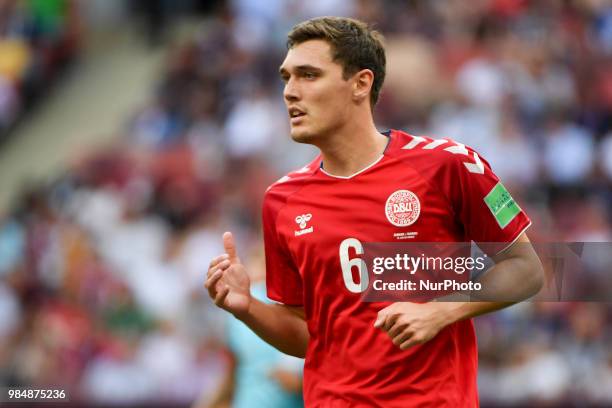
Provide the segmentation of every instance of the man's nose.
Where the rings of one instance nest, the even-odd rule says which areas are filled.
[[[283,95],[286,101],[291,102],[295,102],[293,101],[299,100],[299,93],[294,81],[290,78],[285,85],[283,92]]]

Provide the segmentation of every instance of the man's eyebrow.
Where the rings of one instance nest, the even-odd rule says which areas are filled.
[[[318,72],[322,72],[322,69],[308,64],[303,64],[305,65],[300,65],[295,67],[294,70],[297,72],[313,71]],[[280,67],[279,70],[279,74],[282,75],[289,73],[289,71],[284,67]]]

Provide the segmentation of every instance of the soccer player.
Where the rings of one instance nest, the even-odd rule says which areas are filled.
[[[318,146],[321,154],[308,165],[278,180],[266,192],[263,211],[268,297],[279,303],[266,305],[250,296],[248,276],[237,255],[232,234],[222,235],[226,253],[212,260],[205,285],[215,303],[247,324],[258,335],[284,353],[305,357],[304,378],[304,398],[306,407],[477,407],[477,345],[471,318],[512,304],[506,301],[466,302],[363,302],[361,293],[367,270],[353,260],[361,254],[365,242],[398,242],[398,238],[410,236],[412,242],[501,242],[500,250],[492,254],[497,264],[482,277],[482,285],[497,289],[507,299],[518,301],[536,294],[542,284],[541,265],[524,232],[531,222],[507,192],[484,159],[467,146],[445,139],[435,140],[394,130],[379,134],[371,116],[385,77],[385,54],[380,35],[362,22],[346,18],[322,17],[297,24],[288,35],[288,51],[280,70],[293,140]]]

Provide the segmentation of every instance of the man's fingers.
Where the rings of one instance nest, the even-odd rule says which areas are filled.
[[[412,333],[410,337],[408,339],[401,343],[400,348],[400,349],[405,350],[411,347],[422,344],[430,340],[433,337],[422,333]]]
[[[417,340],[413,337],[411,337],[400,345],[399,348],[402,350],[406,350],[411,347],[416,346],[414,345],[420,344],[420,341]]]
[[[381,315],[379,314],[374,324],[374,327],[377,328],[381,328],[385,322],[387,316],[385,315]]]
[[[207,274],[208,278],[210,278],[217,271],[223,271],[227,269],[231,266],[229,259],[224,259],[226,260],[223,260],[214,267],[210,269],[209,270]]]
[[[238,260],[235,243],[233,235],[231,232],[225,232],[223,235],[223,244],[225,251],[229,257],[230,261],[235,262],[239,261]]]
[[[409,340],[413,337],[414,333],[411,332],[406,330],[407,331],[403,331],[392,337],[392,341],[396,346],[400,347]]]
[[[218,307],[222,306],[230,290],[228,286],[224,286],[218,291],[217,295],[214,300],[215,305],[220,306]]]
[[[214,290],[216,286],[216,284],[221,278],[223,274],[224,273],[220,270],[216,270],[206,281],[205,283],[205,287],[210,290]]]
[[[384,327],[387,323],[388,325],[389,320],[393,314],[394,309],[395,307],[395,303],[394,303],[382,309],[378,312],[377,318],[374,324],[374,327],[383,329],[383,330],[387,331],[389,329]],[[394,324],[395,320],[393,320]]]
[[[223,272],[231,266],[230,261],[226,259],[218,264],[216,267],[209,270],[209,276],[205,283],[205,287],[210,290],[214,288],[216,284],[221,278],[223,276]]]
[[[214,258],[213,259],[210,263],[209,266],[209,270],[213,269],[217,264],[224,260],[229,258],[230,257],[226,254],[222,254]]]
[[[397,313],[396,315],[389,314],[380,314],[379,312],[379,314],[376,321],[375,320],[374,327],[375,327],[388,332],[395,323],[398,317]]]
[[[404,331],[409,325],[406,323],[401,323],[397,322],[389,329],[388,333],[391,338],[394,338]]]
[[[383,330],[389,332],[390,330],[395,324],[399,316],[399,314],[394,314],[392,315],[388,315],[382,327]]]

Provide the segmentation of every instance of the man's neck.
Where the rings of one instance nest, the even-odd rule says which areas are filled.
[[[347,177],[357,173],[375,162],[383,154],[388,142],[388,138],[378,132],[372,121],[359,127],[354,123],[342,129],[329,138],[327,143],[318,146],[321,151],[323,160],[323,167],[326,172],[332,175],[342,177]]]

